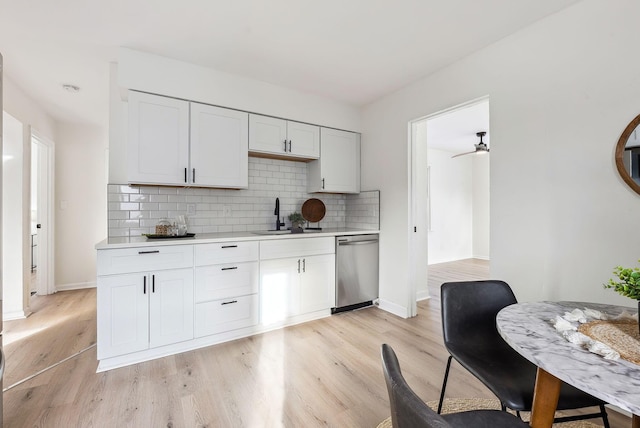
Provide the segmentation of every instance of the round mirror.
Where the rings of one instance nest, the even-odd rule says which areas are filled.
[[[639,115],[631,121],[622,134],[617,144],[615,154],[616,165],[619,173],[622,178],[636,193],[640,194],[640,115]]]

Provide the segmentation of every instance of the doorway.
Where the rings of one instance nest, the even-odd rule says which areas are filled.
[[[487,96],[410,122],[410,213],[413,232],[409,241],[412,273],[411,278],[412,316],[416,314],[416,300],[429,299],[428,276],[428,265],[472,258],[489,260],[489,158],[486,153],[475,152],[475,144],[480,143],[476,133],[480,131],[486,132],[483,142],[489,146],[489,100]]]
[[[32,131],[31,138],[31,220],[30,225],[31,241],[31,275],[32,281],[31,294],[46,295],[55,293],[53,270],[53,210],[51,205],[53,200],[53,144]]]

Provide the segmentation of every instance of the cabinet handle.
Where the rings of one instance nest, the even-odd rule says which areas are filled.
[[[298,262],[297,272],[300,273],[300,259],[298,259],[298,260],[297,264]]]
[[[325,189],[325,180],[323,177],[322,182],[322,189]]]
[[[231,300],[233,301],[223,302],[222,301],[221,305],[225,305],[237,303],[239,301],[235,300]]]
[[[192,183],[195,183],[196,182],[195,175],[195,170],[196,172],[195,168],[193,168],[192,175]]]
[[[306,259],[303,259],[303,273],[306,272]]]
[[[292,150],[292,142],[293,141],[289,140],[289,152],[293,151]]]
[[[160,251],[158,250],[150,250],[148,251],[139,251],[138,254],[153,254],[160,253]]]
[[[284,151],[286,154],[287,150],[287,141],[285,138],[284,143]]]
[[[155,275],[152,275],[152,293],[155,293]]]
[[[239,246],[237,245],[224,245],[220,248],[226,249],[224,248],[236,248]]]
[[[231,270],[235,270],[239,268],[236,266],[234,267],[227,267],[221,268],[222,271]]]
[[[184,171],[184,182],[187,183],[187,169],[185,166]]]
[[[146,274],[143,278],[143,294],[146,294],[147,283],[147,279]]]

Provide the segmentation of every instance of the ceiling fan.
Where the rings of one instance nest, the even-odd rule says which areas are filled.
[[[483,131],[481,132],[477,132],[476,135],[480,138],[480,142],[477,144],[475,144],[475,149],[474,151],[457,154],[451,157],[453,158],[469,154],[478,153],[487,153],[490,151],[486,144],[485,144],[482,139],[486,134],[487,133]]]

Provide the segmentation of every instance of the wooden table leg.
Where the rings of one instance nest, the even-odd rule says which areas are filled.
[[[534,428],[551,428],[553,423],[555,412],[557,406],[561,385],[561,381],[541,368],[538,368],[536,378],[533,403],[530,424]]]
[[[632,418],[632,428],[640,428],[640,416],[636,415],[633,415]]]

